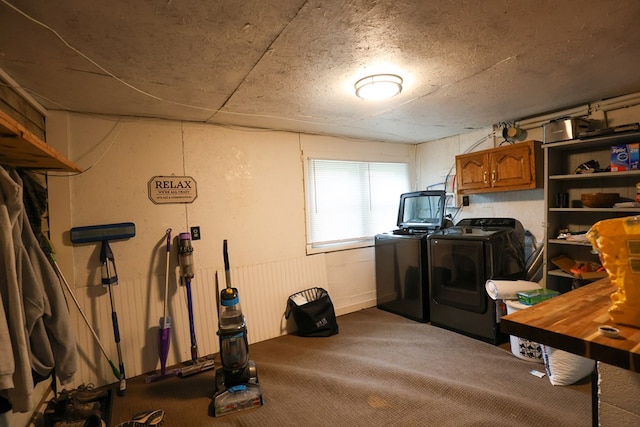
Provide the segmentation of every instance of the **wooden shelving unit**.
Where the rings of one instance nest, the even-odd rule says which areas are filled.
[[[0,109],[0,164],[9,165],[13,167],[31,169],[41,169],[71,172],[83,172],[80,167],[52,148],[3,111]]]
[[[578,261],[599,262],[598,255],[593,253],[591,244],[583,241],[571,241],[557,238],[561,230],[567,230],[572,233],[587,232],[593,224],[601,220],[619,217],[640,215],[640,208],[588,208],[581,206],[581,194],[602,192],[619,193],[621,198],[635,201],[636,189],[635,184],[640,181],[640,170],[578,174],[574,173],[578,166],[590,160],[596,160],[602,169],[610,164],[610,146],[640,142],[640,132],[631,132],[580,140],[574,140],[543,144],[544,157],[545,195],[545,246],[544,250],[545,268],[545,282],[547,287],[562,292],[569,291],[578,280],[582,280],[578,284],[589,282],[582,279],[577,279],[556,267],[551,260],[560,255],[566,255]],[[568,207],[557,207],[556,196],[559,192],[568,194]]]

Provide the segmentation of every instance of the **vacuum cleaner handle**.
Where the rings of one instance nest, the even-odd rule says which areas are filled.
[[[231,289],[230,266],[228,252],[228,248],[227,241],[226,238],[223,242],[223,254],[225,271],[226,287]]]
[[[171,323],[170,318],[167,314],[167,301],[168,295],[170,263],[171,239],[171,235],[172,229],[168,228],[166,231],[166,255],[165,278],[165,287],[164,292],[165,294],[163,306],[163,316],[161,320],[161,329],[169,328]]]

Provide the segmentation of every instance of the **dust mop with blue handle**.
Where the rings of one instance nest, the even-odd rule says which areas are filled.
[[[126,395],[126,379],[120,340],[120,335],[117,314],[115,308],[115,304],[112,291],[112,286],[117,285],[118,281],[117,273],[115,265],[115,259],[109,244],[108,240],[103,240],[102,243],[100,257],[102,264],[102,285],[107,287],[110,301],[111,309],[112,324],[119,362],[119,369],[121,374],[118,392],[120,396]]]
[[[107,287],[111,304],[112,320],[113,329],[119,362],[120,380],[119,384],[118,395],[123,396],[126,394],[126,379],[121,347],[119,327],[112,290],[112,286],[117,285],[118,280],[114,256],[109,244],[109,240],[120,239],[126,239],[135,236],[135,225],[129,222],[94,226],[78,227],[72,228],[70,232],[70,238],[73,243],[101,242],[100,260],[102,264],[102,285]]]

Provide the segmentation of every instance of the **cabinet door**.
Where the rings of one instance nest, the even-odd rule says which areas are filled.
[[[527,144],[516,144],[496,150],[489,153],[489,163],[491,166],[491,184],[494,188],[527,186],[533,182],[535,178],[532,173],[532,155],[531,146]]]
[[[461,155],[456,157],[456,167],[458,191],[462,193],[469,190],[475,190],[488,188],[491,186],[489,173],[488,160],[489,158],[487,152],[480,152]]]

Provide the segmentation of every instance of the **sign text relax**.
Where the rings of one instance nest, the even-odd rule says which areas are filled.
[[[197,198],[197,188],[195,180],[191,177],[185,176],[155,176],[148,181],[148,192],[150,200],[157,204],[180,203],[191,203]]]

